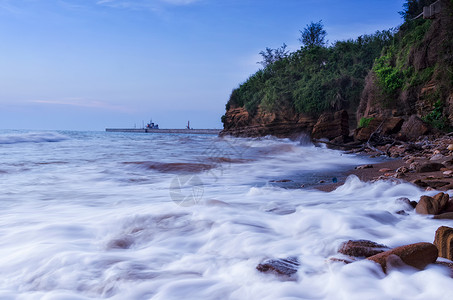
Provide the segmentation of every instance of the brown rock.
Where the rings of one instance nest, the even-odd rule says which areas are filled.
[[[331,140],[341,136],[346,138],[349,134],[349,118],[348,114],[346,110],[342,110],[337,112],[333,113],[328,112],[321,115],[316,123],[313,128],[312,133],[312,137],[316,139],[325,138]]]
[[[373,118],[370,122],[367,127],[363,127],[355,129],[354,137],[356,140],[363,141],[367,141],[374,132],[385,135],[389,135],[397,133],[401,129],[404,119],[397,117],[390,117],[388,118]]]
[[[444,213],[438,214],[433,217],[433,219],[453,219],[453,212],[448,212]]]
[[[438,207],[435,205],[434,200],[432,197],[426,196],[424,195],[423,197],[422,195],[415,209],[418,214],[430,214],[434,215],[438,213]]]
[[[418,173],[433,172],[438,171],[445,167],[443,164],[437,163],[425,163],[425,164],[418,166],[416,170]]]
[[[387,270],[388,258],[393,255],[397,256],[407,265],[414,267],[418,269],[424,269],[427,265],[435,262],[438,256],[438,250],[436,246],[430,243],[426,243],[422,242],[422,243],[411,244],[395,248],[391,250],[381,253],[375,255],[367,258],[367,259],[375,262],[381,265],[384,272],[388,271]],[[394,262],[394,257],[390,260]]]
[[[434,244],[438,249],[438,255],[441,257],[451,260],[453,259],[453,228],[445,226],[441,226],[436,230]]]
[[[430,132],[430,128],[428,124],[425,123],[425,122],[415,115],[412,115],[408,120],[404,122],[402,126],[399,134],[401,139],[411,140],[415,140],[421,136],[428,134]]]
[[[297,257],[289,257],[285,259],[268,259],[259,264],[256,268],[259,271],[265,273],[273,273],[277,275],[284,276],[290,276],[296,273],[298,268],[300,264]]]
[[[392,169],[386,168],[382,168],[378,171],[384,173],[385,173],[393,171]]]
[[[449,200],[444,208],[444,212],[453,212],[453,200]]]
[[[434,196],[435,197],[430,197],[425,195],[421,196],[420,200],[415,209],[417,213],[422,214],[429,214],[436,215],[442,212],[446,206],[449,200],[449,194],[439,193]]]
[[[445,209],[450,199],[448,194],[444,193],[439,193],[432,197],[434,199],[438,206],[438,213],[443,212]]]
[[[338,251],[338,252],[349,256],[358,257],[369,257],[385,251],[390,250],[390,248],[384,245],[376,243],[371,241],[365,240],[349,240],[349,241],[342,243]]]
[[[427,185],[433,189],[433,190],[441,188],[446,186],[449,185],[449,182],[441,181],[427,181]]]

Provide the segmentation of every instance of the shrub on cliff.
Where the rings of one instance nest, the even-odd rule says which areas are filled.
[[[253,115],[259,107],[267,111],[274,111],[278,108],[294,109],[296,112],[317,115],[327,110],[334,110],[357,107],[364,84],[364,80],[373,63],[375,58],[379,56],[384,46],[388,45],[393,35],[393,30],[379,31],[371,35],[363,35],[354,40],[338,41],[325,48],[325,33],[322,28],[322,24],[318,22],[307,26],[307,38],[315,42],[304,45],[298,50],[263,64],[264,68],[254,74],[232,92],[226,108],[235,107],[244,107]],[[310,26],[317,27],[312,30],[322,35],[317,38],[309,34]],[[268,49],[264,54],[275,54],[276,50]]]

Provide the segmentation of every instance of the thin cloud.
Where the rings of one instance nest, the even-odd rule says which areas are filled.
[[[202,0],[98,0],[95,4],[102,5],[116,8],[137,9],[146,9],[157,10],[163,5],[167,4],[177,6],[183,6],[193,4]]]
[[[29,102],[33,103],[49,105],[60,105],[80,107],[92,108],[108,110],[113,111],[117,111],[130,113],[134,111],[129,107],[122,106],[120,105],[116,105],[101,101],[83,99],[73,98],[75,99],[55,100],[33,100]]]

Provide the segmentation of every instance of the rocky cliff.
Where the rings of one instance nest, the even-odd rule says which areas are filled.
[[[404,24],[396,35],[394,44],[384,50],[382,56],[377,61],[367,77],[365,86],[357,112],[357,120],[364,118],[377,118],[400,117],[406,120],[413,115],[417,116],[438,129],[447,130],[453,125],[453,17],[452,0],[440,0],[442,10],[430,20],[417,20]]]
[[[346,84],[339,84],[342,80],[336,79],[323,86],[312,86],[313,93],[341,87],[327,102],[336,105],[325,106],[325,113],[305,114],[296,110],[297,105],[291,104],[274,108],[270,111],[262,108],[260,103],[253,114],[246,109],[245,101],[229,101],[226,113],[223,117],[224,129],[221,135],[248,136],[274,135],[280,137],[294,137],[306,132],[316,139],[325,138],[341,142],[354,138],[358,141],[367,141],[372,133],[387,135],[404,140],[415,140],[421,135],[431,134],[437,130],[449,131],[453,126],[453,0],[439,0],[441,10],[429,19],[422,19],[408,21],[403,24],[390,43],[386,43],[380,56],[375,60],[372,68],[365,77],[359,103],[349,100],[347,91],[354,89]],[[315,70],[329,67],[329,61],[320,61],[321,65],[315,66]],[[244,93],[252,99],[259,98],[259,92]],[[359,76],[347,82],[355,82],[356,89],[361,80]],[[292,92],[286,91],[281,98],[286,100]],[[342,50],[340,43],[336,50],[340,55]],[[360,45],[361,41],[357,39],[355,46]],[[242,87],[247,88],[248,81]],[[269,80],[264,86],[269,87]],[[385,41],[381,36],[379,41]],[[292,95],[298,95],[296,90]],[[297,73],[292,76],[298,78]]]

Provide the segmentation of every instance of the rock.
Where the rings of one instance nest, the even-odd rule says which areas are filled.
[[[441,160],[445,159],[445,156],[439,153],[440,154],[436,154],[434,155],[429,159],[432,161]]]
[[[402,174],[409,172],[409,169],[407,167],[403,166],[401,167],[400,167],[395,171],[398,173],[404,173]]]
[[[426,182],[428,186],[435,190],[436,189],[438,189],[445,186],[449,185],[449,182],[439,181],[430,181]]]
[[[448,194],[447,193],[443,193],[441,192],[432,197],[434,200],[438,205],[439,213],[444,211],[446,207],[449,202],[450,198]]]
[[[433,217],[433,219],[453,219],[453,212],[448,212],[444,213],[438,214]]]
[[[428,187],[428,184],[424,181],[423,181],[420,179],[415,179],[417,180],[413,180],[412,183],[418,186],[423,188]]]
[[[318,139],[322,138],[326,138],[330,140],[339,137],[347,137],[349,134],[349,116],[346,110],[342,110],[334,113],[327,112],[322,114],[318,119],[312,130],[312,138]]]
[[[405,264],[413,267],[419,269],[424,269],[427,265],[435,262],[438,256],[438,250],[436,246],[430,243],[421,242],[421,243],[411,244],[395,248],[391,250],[377,254],[373,256],[366,258],[381,265],[382,268],[385,273],[387,272],[387,268],[388,262],[392,264],[395,260],[392,255],[398,256]],[[393,257],[389,259],[390,255]]]
[[[432,197],[426,196],[424,195],[423,197],[422,195],[415,209],[418,214],[430,214],[434,215],[437,214],[438,210],[438,207],[433,203],[434,199]]]
[[[273,273],[277,275],[284,276],[290,276],[296,273],[298,268],[300,264],[297,257],[289,257],[285,259],[266,259],[255,268],[262,273]]]
[[[403,205],[404,209],[407,210],[412,210],[416,207],[417,203],[417,202],[411,200],[405,197],[400,197],[395,200],[396,203]]]
[[[444,210],[442,211],[447,212],[453,212],[453,200],[449,200],[444,208]]]
[[[408,120],[404,122],[399,133],[399,137],[404,140],[415,140],[419,138],[421,136],[425,135],[429,133],[431,129],[428,124],[425,123],[425,122],[415,115],[411,115],[411,116]]]
[[[394,170],[387,168],[382,168],[378,171],[384,173],[392,172]]]
[[[448,171],[444,171],[443,174],[446,175],[452,175],[453,174],[453,170],[446,170]]]
[[[349,256],[358,257],[369,257],[385,251],[390,250],[390,248],[384,245],[376,243],[371,241],[365,240],[350,240],[345,242],[340,245],[338,252]]]
[[[293,182],[292,180],[288,179],[283,179],[279,180],[272,180],[269,182],[276,183],[284,183]]]
[[[373,165],[369,164],[365,165],[363,165],[355,167],[355,169],[360,170],[364,169],[373,168]]]
[[[328,259],[328,261],[333,262],[341,262],[347,264],[349,264],[356,261],[355,259],[351,258],[349,258],[351,259],[343,258],[332,257]]]
[[[453,151],[453,144],[449,144],[447,148],[447,150],[452,151]]]
[[[427,195],[421,196],[421,197],[415,209],[418,214],[427,214],[436,215],[442,212],[449,200],[449,194],[439,193],[433,197],[425,196]]]
[[[380,127],[379,133],[385,135],[389,135],[397,133],[401,128],[404,121],[402,118],[396,117],[392,117],[388,118],[372,118],[367,127],[357,128],[354,133],[354,139],[361,141],[367,141],[375,131],[377,134],[377,129]]]
[[[434,244],[438,249],[438,255],[441,257],[451,260],[453,259],[453,228],[445,226],[441,226],[436,230]]]
[[[425,164],[418,166],[416,170],[419,173],[432,172],[439,171],[440,169],[445,167],[443,164],[439,163],[425,163]]]
[[[420,165],[420,163],[418,162],[413,161],[415,162],[410,163],[409,168],[409,170],[416,170]]]

